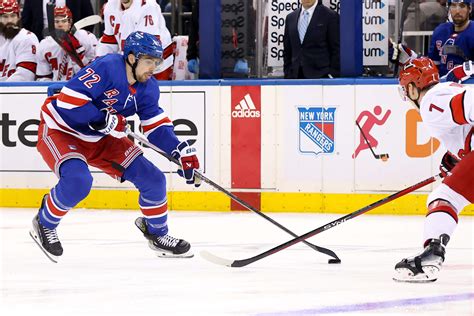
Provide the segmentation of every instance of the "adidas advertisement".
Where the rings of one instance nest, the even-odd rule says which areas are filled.
[[[250,95],[250,94],[247,93],[234,108],[232,112],[232,117],[235,118],[259,118],[260,116],[260,112],[256,107]]]
[[[245,189],[261,189],[261,152],[262,148],[261,129],[261,86],[231,86],[231,93],[231,184],[233,189],[244,189],[243,192],[235,193],[245,199],[255,208],[260,209],[260,193],[250,192],[245,192]],[[231,210],[243,210],[243,207],[232,201]]]

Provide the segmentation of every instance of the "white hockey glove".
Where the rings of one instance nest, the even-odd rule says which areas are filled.
[[[398,44],[390,40],[389,55],[389,61],[393,63],[399,62],[399,65],[403,65],[412,60],[418,57],[418,55],[407,46],[402,44]]]
[[[127,121],[125,117],[121,115],[116,113],[112,113],[106,109],[102,109],[105,113],[105,117],[103,121],[97,122],[93,122],[89,123],[90,128],[99,132],[106,135],[110,135],[116,138],[122,138],[127,136],[128,125]]]
[[[196,148],[190,145],[189,141],[182,141],[177,147],[171,154],[173,158],[178,159],[181,165],[181,169],[178,170],[178,174],[186,179],[186,184],[194,184],[195,187],[199,187],[201,184],[201,179],[195,175],[195,171],[199,169],[200,165],[196,154],[197,152]]]
[[[459,65],[453,68],[446,76],[446,81],[457,82],[459,83],[464,81],[468,79],[472,76],[474,75],[474,62],[472,61],[467,61],[460,65]]]

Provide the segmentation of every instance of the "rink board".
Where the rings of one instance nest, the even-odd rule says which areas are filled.
[[[206,176],[263,211],[298,212],[350,212],[429,177],[437,173],[440,160],[444,152],[437,141],[429,138],[416,111],[400,99],[395,80],[351,79],[292,81],[284,80],[220,81],[185,81],[167,82],[160,86],[161,93],[160,104],[174,122],[180,139],[195,139],[201,163]],[[0,207],[36,207],[42,194],[56,183],[56,177],[48,169],[35,147],[40,108],[46,95],[46,86],[35,83],[10,85],[3,83],[0,87],[0,107],[2,111],[1,196]],[[145,155],[165,172],[168,183],[170,208],[176,210],[238,210],[225,195],[206,185],[198,189],[187,185],[175,173],[176,167],[149,149],[145,149]],[[137,209],[137,194],[131,183],[121,183],[92,168],[94,179],[92,194],[79,205],[88,208]],[[426,197],[434,187],[430,185],[372,212],[390,214],[424,214]],[[390,157],[386,162],[375,159],[367,148],[355,153],[362,140],[354,120],[362,116],[361,126],[377,145],[374,149],[376,154],[388,153]],[[139,120],[131,118],[132,124],[137,131]],[[473,214],[473,208],[469,207],[463,214]]]

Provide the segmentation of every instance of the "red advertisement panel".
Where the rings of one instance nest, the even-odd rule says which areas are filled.
[[[260,189],[261,183],[261,93],[260,86],[233,86],[231,92],[231,187],[241,189]],[[247,192],[235,194],[250,204],[260,210],[260,193],[252,193]],[[231,210],[241,210],[245,209],[232,200]]]

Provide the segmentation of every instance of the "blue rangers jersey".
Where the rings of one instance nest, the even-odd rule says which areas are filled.
[[[434,30],[429,50],[428,57],[432,59],[438,67],[440,76],[443,76],[457,65],[461,64],[466,60],[461,57],[452,54],[446,55],[442,55],[442,48],[446,45],[455,45],[462,49],[466,58],[470,60],[474,60],[474,23],[470,21],[469,26],[463,31],[458,33],[454,32],[454,23],[448,22],[441,24]]]
[[[138,114],[144,134],[154,144],[169,153],[176,148],[179,142],[174,132],[172,123],[158,103],[160,94],[157,81],[153,77],[144,83],[136,82],[133,86],[129,85],[126,74],[125,62],[121,54],[109,54],[96,60],[88,66],[80,70],[62,89],[59,95],[48,98],[42,108],[41,115],[48,127],[67,133],[87,142],[97,142],[105,135],[90,128],[89,123],[103,121],[105,117],[104,109],[129,117]]]

